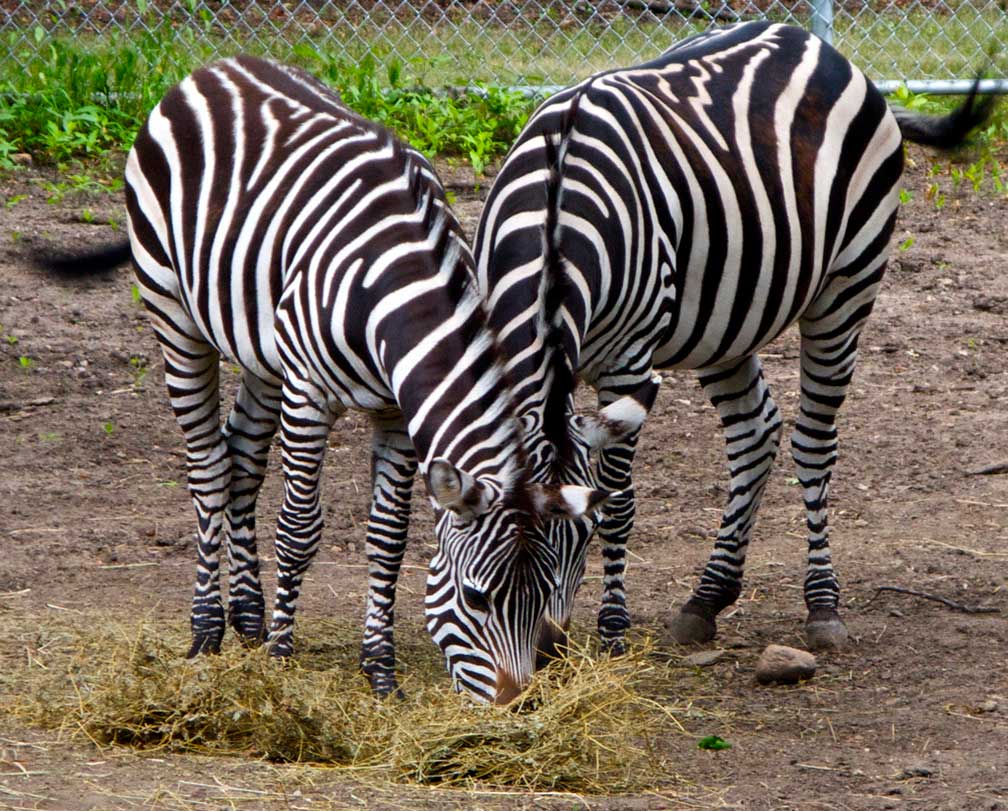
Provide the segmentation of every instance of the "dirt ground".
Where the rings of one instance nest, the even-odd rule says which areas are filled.
[[[841,454],[831,494],[832,539],[851,644],[843,652],[821,656],[817,677],[799,687],[759,687],[752,671],[766,643],[803,644],[804,513],[785,444],[752,543],[743,598],[720,624],[720,659],[704,670],[712,705],[724,722],[716,731],[734,745],[725,752],[701,751],[689,738],[672,759],[682,780],[674,792],[625,797],[439,792],[371,786],[332,769],[277,766],[253,760],[146,754],[64,740],[0,717],[0,807],[55,809],[182,808],[463,808],[1008,809],[1008,476],[970,476],[965,472],[1008,457],[1008,196],[956,191],[943,179],[944,206],[927,193],[931,157],[912,151],[915,164],[902,183],[911,196],[900,217],[890,273],[862,343],[861,362],[840,423]],[[96,621],[146,616],[184,629],[194,570],[193,519],[185,487],[183,445],[163,392],[161,355],[132,294],[128,271],[74,286],[39,277],[24,262],[24,247],[48,242],[69,248],[116,239],[125,220],[119,195],[71,196],[47,204],[49,171],[26,169],[0,181],[0,344],[0,668],[13,667],[36,649],[45,624],[75,611]],[[643,439],[637,466],[639,510],[628,577],[635,626],[661,634],[663,616],[685,600],[709,553],[726,488],[725,466],[716,416],[690,373],[668,373]],[[362,614],[365,590],[363,528],[367,513],[368,427],[363,417],[349,416],[334,431],[326,485],[327,539],[305,586],[300,615],[341,618],[351,623]],[[426,499],[419,497],[399,607],[400,639],[421,638],[423,578],[433,539]],[[789,423],[797,404],[797,340],[791,332],[764,353],[768,379]],[[470,230],[479,214],[480,192],[464,171],[448,171],[457,209]],[[596,553],[579,600],[575,629],[586,634],[594,626],[601,567]],[[260,501],[262,548],[268,552],[280,488],[274,472]],[[1001,612],[968,614],[932,600],[877,590],[884,585],[910,589]]]

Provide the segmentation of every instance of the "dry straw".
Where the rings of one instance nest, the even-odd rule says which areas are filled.
[[[621,659],[595,658],[578,649],[540,673],[520,702],[507,708],[475,705],[444,687],[446,679],[421,672],[406,681],[407,699],[375,701],[359,674],[310,653],[282,666],[263,653],[232,648],[221,655],[188,662],[180,658],[181,640],[167,640],[144,626],[86,636],[76,628],[75,653],[50,657],[46,668],[28,666],[18,677],[18,696],[11,709],[22,721],[88,737],[97,744],[262,757],[276,761],[326,764],[367,771],[369,778],[426,785],[604,793],[653,789],[676,781],[658,753],[669,750],[670,737],[683,731],[667,696],[675,695],[675,680],[688,681],[684,672],[656,659],[646,642]]]

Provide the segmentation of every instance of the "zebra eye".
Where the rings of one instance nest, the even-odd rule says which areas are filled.
[[[488,599],[484,593],[471,585],[465,584],[462,589],[463,598],[467,606],[474,611],[485,614],[490,614],[490,609]]]

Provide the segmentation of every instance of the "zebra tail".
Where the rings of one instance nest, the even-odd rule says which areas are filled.
[[[546,280],[544,307],[547,326],[546,345],[551,353],[548,390],[543,415],[544,431],[556,449],[556,464],[561,465],[568,463],[573,457],[573,448],[567,424],[567,403],[576,386],[572,347],[568,347],[564,330],[562,310],[570,285],[559,243],[559,213],[563,174],[563,163],[580,96],[575,94],[570,106],[564,113],[558,133],[544,133],[546,163],[548,171],[546,186],[546,206],[544,228],[544,272]]]
[[[979,87],[982,76],[978,76],[963,104],[945,116],[934,117],[897,107],[891,107],[899,126],[904,139],[917,143],[942,149],[949,149],[963,144],[974,129],[987,121],[993,111],[996,99],[995,95],[979,96]]]
[[[38,269],[57,275],[70,278],[85,277],[105,273],[129,262],[132,255],[129,240],[80,253],[66,254],[36,254],[32,260]]]

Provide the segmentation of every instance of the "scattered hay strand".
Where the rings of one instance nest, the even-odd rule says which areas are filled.
[[[182,641],[157,635],[147,626],[82,636],[87,633],[77,628],[73,652],[50,653],[44,668],[31,659],[20,675],[22,690],[10,711],[22,721],[89,738],[97,744],[172,751],[262,757],[273,761],[324,764],[367,772],[369,779],[445,787],[478,787],[601,794],[652,789],[678,782],[657,752],[668,751],[667,740],[683,731],[675,715],[686,706],[667,701],[686,674],[655,658],[647,642],[620,659],[594,658],[578,649],[540,673],[520,701],[508,708],[472,704],[424,673],[406,680],[407,699],[380,701],[372,697],[363,678],[343,663],[324,662],[317,645],[302,645],[306,655],[282,665],[261,650],[245,651],[235,646],[220,655],[188,661],[181,659]]]

